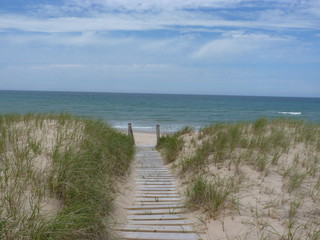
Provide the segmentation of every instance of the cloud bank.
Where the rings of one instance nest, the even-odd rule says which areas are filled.
[[[305,95],[320,96],[319,70],[320,58],[319,39],[320,33],[320,2],[315,0],[175,0],[68,0],[46,1],[33,0],[25,1],[12,0],[1,2],[0,19],[0,49],[2,57],[0,63],[1,85],[5,88],[14,88],[15,85],[24,86],[21,82],[26,81],[25,88],[41,86],[64,90],[64,81],[70,81],[70,88],[77,78],[85,91],[87,79],[91,79],[92,83],[105,91],[121,91],[121,86],[131,86],[132,91],[139,89],[147,92],[156,91],[149,85],[150,81],[157,81],[163,85],[157,87],[165,92],[171,92],[182,88],[178,84],[185,83],[183,93],[199,93],[226,94],[230,93],[230,86],[237,86],[240,94],[252,93],[261,86],[269,90],[265,94],[272,94],[272,89],[284,95]],[[280,86],[284,87],[291,82],[297,85],[297,91],[290,89],[281,91],[275,89]],[[112,81],[122,82],[117,89],[107,88]],[[50,79],[47,86],[39,79]],[[149,87],[137,89],[134,85]],[[299,89],[304,89],[304,93],[299,94]],[[123,91],[130,92],[130,88]]]

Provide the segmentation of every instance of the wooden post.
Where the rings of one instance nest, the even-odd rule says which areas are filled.
[[[130,123],[128,123],[128,135],[132,137],[132,138],[134,142],[134,137],[132,128],[132,124]]]
[[[159,143],[160,137],[160,125],[156,125],[156,131],[157,139],[157,143]]]

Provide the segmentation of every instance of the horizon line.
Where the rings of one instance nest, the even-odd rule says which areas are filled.
[[[4,89],[0,89],[0,91],[14,92],[39,92],[68,93],[99,93],[104,94],[102,93],[111,94],[139,94],[144,95],[142,94],[149,95],[182,95],[187,96],[185,95],[198,96],[215,96],[236,97],[267,97],[273,98],[271,97],[280,98],[320,98],[320,96],[317,97],[313,96],[290,96],[270,95],[255,95],[227,94],[219,94],[199,93],[164,93],[144,92],[123,92],[113,91],[115,92],[109,91],[111,92],[103,91],[88,91],[68,90],[30,90]]]

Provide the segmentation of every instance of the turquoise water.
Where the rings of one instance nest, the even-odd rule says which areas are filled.
[[[230,122],[241,121],[253,121],[260,117],[266,117],[270,118],[281,117],[300,119],[313,122],[320,122],[320,98],[296,98],[274,97],[218,96],[190,95],[139,94],[100,93],[58,92],[7,91],[6,91],[0,91],[0,113],[48,112],[53,113],[67,112],[83,116],[90,116],[96,118],[100,118],[108,122],[115,127],[121,129],[126,129],[129,122],[131,122],[135,130],[154,131],[156,124],[160,124],[162,131],[175,131],[186,125],[198,128],[214,123],[224,121]]]

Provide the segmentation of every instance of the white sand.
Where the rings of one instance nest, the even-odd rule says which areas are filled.
[[[155,146],[157,141],[156,137],[156,133],[146,132],[140,132],[134,131],[134,135],[135,143],[137,146]]]

